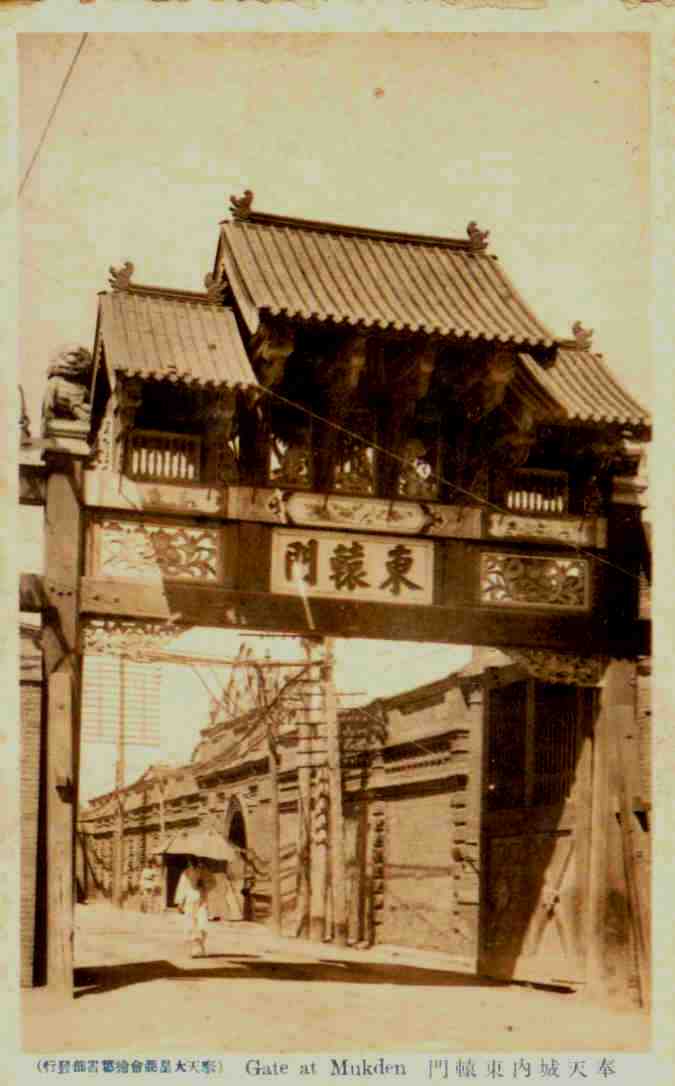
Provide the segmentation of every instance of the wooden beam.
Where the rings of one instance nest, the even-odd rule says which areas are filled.
[[[475,606],[399,606],[392,604],[309,597],[316,630],[310,632],[326,636],[353,637],[469,645],[528,647],[597,655],[638,656],[645,632],[638,622],[626,625],[619,635],[610,636],[602,614],[589,615],[544,613],[528,609],[486,608]],[[265,592],[244,592],[186,582],[147,582],[84,577],[81,583],[81,611],[88,616],[168,620],[172,616],[182,624],[292,633],[302,636],[309,633],[302,598]]]

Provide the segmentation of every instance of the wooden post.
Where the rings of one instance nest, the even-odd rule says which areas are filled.
[[[328,883],[328,813],[329,791],[325,768],[325,719],[323,709],[322,689],[319,676],[314,668],[310,674],[309,721],[310,779],[310,886],[310,910],[309,931],[311,940],[322,941],[326,934],[326,902]],[[309,646],[309,659],[312,654],[311,642]]]
[[[119,703],[115,781],[116,816],[113,875],[113,891],[112,895],[113,903],[118,907],[122,907],[122,887],[124,864],[124,795],[125,773],[125,718],[126,672],[124,655],[119,656]]]
[[[636,753],[637,745],[631,742],[638,726],[636,708],[636,665],[630,661],[616,661],[610,674],[616,748],[618,801],[623,852],[631,925],[636,953],[641,1005],[648,1007],[650,1000],[650,923],[647,893],[648,866],[645,862],[645,850],[638,836],[641,831],[634,813],[629,783],[630,767],[628,763],[628,752]]]
[[[334,647],[332,638],[326,638],[324,644],[323,689],[324,711],[326,725],[330,804],[330,859],[333,912],[334,940],[340,947],[347,944],[347,922],[342,781],[339,727],[334,672]]]
[[[47,987],[72,994],[73,968],[74,847],[76,823],[75,797],[78,761],[81,658],[79,651],[79,583],[82,567],[81,467],[76,458],[65,453],[50,453],[45,455],[44,583],[47,609],[44,620],[42,641],[47,697],[46,758],[46,814],[47,818],[46,893],[47,911],[46,928]]]
[[[73,830],[72,783],[72,745],[70,741],[73,709],[72,675],[65,669],[58,669],[49,676],[48,686],[47,805],[47,986],[68,992],[72,989],[73,975],[73,891],[72,842]]]
[[[326,936],[326,904],[328,884],[328,863],[329,837],[328,822],[329,788],[324,764],[314,770],[311,839],[311,883],[310,906],[310,938],[315,941],[323,941]]]
[[[279,768],[279,762],[280,758],[278,740],[278,733],[275,735],[275,720],[268,717],[267,722],[268,750],[268,758],[271,794],[271,905],[272,927],[275,934],[280,935],[282,928],[280,852],[281,845],[280,838]]]
[[[305,698],[298,726],[297,764],[298,810],[297,863],[297,891],[295,935],[299,937],[307,935],[309,931],[310,892],[311,888],[310,867],[311,770],[310,766],[312,750],[311,729],[312,697]],[[307,663],[312,664],[312,644],[306,640],[304,644]],[[308,681],[304,689],[310,689],[311,671],[308,671]]]
[[[594,724],[593,749],[593,804],[590,867],[589,908],[589,994],[596,999],[627,1004],[631,1002],[630,986],[635,983],[634,946],[640,961],[640,947],[643,943],[640,986],[648,986],[644,956],[645,931],[636,929],[638,907],[635,891],[631,891],[631,881],[636,875],[624,838],[632,816],[629,803],[622,801],[624,766],[619,750],[622,731],[632,710],[630,685],[626,680],[626,672],[632,665],[614,659],[607,668]]]
[[[165,815],[165,793],[167,782],[162,770],[155,768],[155,778],[159,794],[159,810],[160,844],[163,849],[166,843],[165,838],[166,834]],[[163,851],[159,857],[160,869],[160,899],[158,910],[162,914],[167,908],[167,872],[166,861]]]

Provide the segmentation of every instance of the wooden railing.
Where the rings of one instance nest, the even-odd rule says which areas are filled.
[[[201,438],[190,435],[169,433],[162,431],[134,430],[127,439],[126,460],[126,473],[135,480],[166,482],[200,482],[201,445]]]
[[[503,501],[507,508],[515,513],[521,513],[527,515],[559,515],[568,512],[568,473],[536,469],[520,469],[515,471],[504,492]]]

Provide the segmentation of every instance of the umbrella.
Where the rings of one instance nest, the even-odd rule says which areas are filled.
[[[167,842],[157,849],[157,853],[165,855],[191,855],[199,858],[220,861],[235,861],[238,857],[238,850],[214,830],[206,829],[187,829],[181,831],[169,838]]]

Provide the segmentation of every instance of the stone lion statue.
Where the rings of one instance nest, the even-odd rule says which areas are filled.
[[[42,416],[43,432],[51,420],[62,419],[85,422],[89,423],[91,408],[89,397],[93,362],[90,352],[84,347],[77,345],[63,345],[51,356],[47,374],[47,386],[43,402]]]

